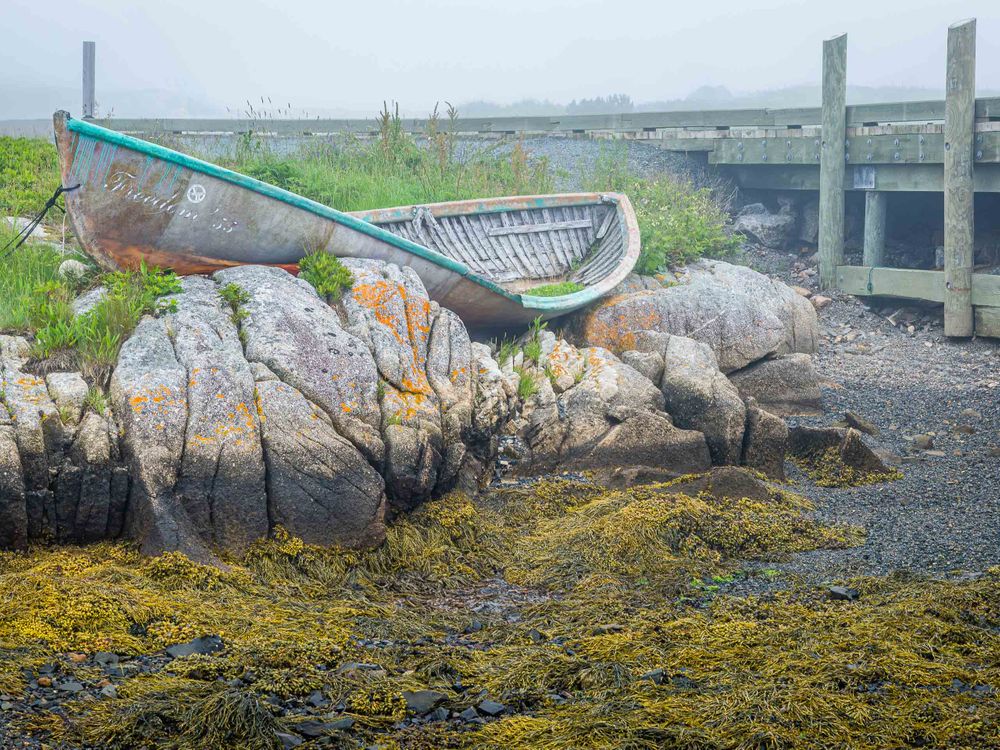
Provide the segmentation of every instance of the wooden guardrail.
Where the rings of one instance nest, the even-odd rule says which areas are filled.
[[[822,124],[822,107],[811,108],[706,110],[702,111],[647,112],[592,115],[457,118],[453,127],[458,133],[503,134],[537,133],[580,134],[605,131],[622,132],[650,132],[668,129],[725,130],[736,128],[794,128]],[[375,119],[296,119],[116,118],[109,122],[116,130],[137,135],[162,133],[183,134],[237,134],[252,131],[284,136],[333,134],[340,133],[371,134],[379,130]],[[916,101],[897,103],[853,105],[845,107],[845,127],[871,126],[879,124],[944,122],[946,104],[942,101]],[[980,121],[1000,120],[1000,98],[984,98],[976,101],[975,116]],[[417,134],[427,132],[427,118],[403,118],[400,123],[406,132]]]

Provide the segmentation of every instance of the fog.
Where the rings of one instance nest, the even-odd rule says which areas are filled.
[[[902,99],[943,95],[947,25],[974,15],[978,20],[978,91],[1000,90],[1000,2],[993,0],[845,0],[825,3],[752,0],[677,3],[648,0],[451,0],[339,2],[312,0],[156,0],[84,0],[76,1],[1,0],[0,118],[45,117],[58,106],[79,112],[81,40],[97,42],[97,97],[101,114],[120,116],[223,116],[269,96],[272,110],[291,108],[294,115],[371,115],[386,100],[398,100],[405,114],[422,115],[438,100],[461,104],[478,100],[505,103],[531,98],[559,103],[622,92],[640,104],[681,99],[702,86],[720,86],[736,94],[819,84],[822,40],[842,31],[849,33],[848,76],[852,87],[902,87]],[[819,95],[808,88],[801,96],[817,100]]]

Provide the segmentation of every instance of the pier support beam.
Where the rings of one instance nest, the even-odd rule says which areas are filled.
[[[820,279],[822,288],[835,287],[836,267],[843,264],[844,250],[844,195],[846,116],[846,66],[847,34],[842,34],[823,42],[822,100],[822,125],[820,163],[819,245],[820,265]]]
[[[975,50],[976,20],[972,19],[954,24],[948,29],[945,122],[944,183],[944,329],[947,336],[965,337],[973,334],[974,326],[971,298],[974,230],[973,156],[975,120]]]
[[[863,252],[863,266],[875,267],[884,265],[886,226],[886,209],[887,197],[886,193],[877,191],[866,191],[865,197],[864,243]]]
[[[82,107],[81,114],[82,118],[93,118],[95,114],[95,83],[96,61],[96,43],[91,41],[83,41],[82,72]]]

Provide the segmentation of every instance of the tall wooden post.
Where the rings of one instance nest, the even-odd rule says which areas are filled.
[[[835,286],[836,267],[843,264],[844,246],[844,194],[846,119],[846,68],[847,34],[842,34],[823,42],[822,102],[822,139],[820,167],[819,244],[821,287],[828,288]]]
[[[863,265],[872,267],[884,265],[886,226],[886,206],[887,196],[885,192],[872,190],[865,193],[865,213],[864,232]]]
[[[82,118],[93,118],[95,113],[95,80],[96,58],[96,43],[91,41],[83,41],[82,82]]]
[[[946,336],[971,336],[973,332],[973,311],[971,299],[974,229],[973,157],[975,118],[975,48],[976,20],[972,19],[953,24],[948,31],[945,125],[944,180],[944,327]]]

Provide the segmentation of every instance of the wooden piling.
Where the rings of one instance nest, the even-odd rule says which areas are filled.
[[[836,285],[836,267],[843,264],[844,248],[844,194],[846,115],[846,66],[847,34],[842,34],[823,42],[823,53],[820,176],[819,236],[820,274],[821,287],[828,288]]]
[[[886,193],[877,191],[866,191],[865,197],[864,243],[863,254],[863,265],[871,267],[884,265],[886,226],[886,208],[887,198]]]
[[[95,114],[95,83],[96,61],[96,43],[91,41],[83,41],[82,89],[82,107],[81,114],[83,118],[93,118]]]
[[[973,334],[974,322],[971,298],[974,228],[973,189],[973,159],[975,116],[975,48],[976,20],[970,19],[953,25],[948,29],[945,119],[944,187],[944,329],[947,336],[965,337]]]

